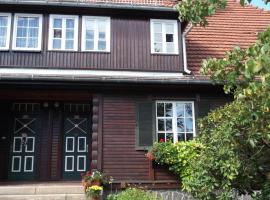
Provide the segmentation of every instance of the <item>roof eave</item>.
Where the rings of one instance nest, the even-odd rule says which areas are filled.
[[[60,1],[62,2],[56,1],[50,1],[44,0],[34,1],[36,0],[31,1],[17,0],[19,1],[13,0],[0,0],[0,4],[19,5],[33,5],[50,6],[54,6],[79,7],[93,8],[110,9],[115,9],[136,10],[147,10],[151,11],[170,12],[177,12],[177,9],[174,7],[159,6],[147,5],[125,4],[121,4],[95,3],[79,2],[81,1],[68,2]]]

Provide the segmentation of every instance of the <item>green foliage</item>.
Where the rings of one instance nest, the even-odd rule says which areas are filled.
[[[214,14],[215,14],[216,10],[220,9],[224,9],[226,6],[226,0],[181,0],[183,1],[179,1],[179,3],[176,7],[180,14],[180,17],[179,17],[181,21],[186,21],[190,22],[195,25],[198,24],[205,26],[207,25],[207,21],[206,17],[210,16]]]
[[[261,192],[262,193],[256,193],[258,194],[254,195],[254,198],[252,199],[257,200],[269,200],[270,198],[270,182],[267,182],[264,186]]]
[[[155,143],[150,151],[154,156],[156,162],[162,165],[168,165],[169,169],[170,170],[176,174],[181,178],[190,178],[191,172],[190,165],[190,161],[198,159],[197,158],[199,153],[203,147],[202,145],[195,140],[191,140],[193,141],[183,142],[179,142],[175,144],[171,142],[169,142]]]
[[[232,199],[234,194],[251,194],[256,190],[262,190],[261,199],[269,199],[267,191],[264,187],[269,182],[270,160],[270,55],[270,28],[260,34],[257,43],[246,49],[236,48],[226,54],[225,58],[221,59],[211,59],[203,62],[202,72],[206,75],[210,75],[214,82],[224,85],[225,92],[234,94],[235,99],[232,103],[212,112],[205,118],[200,121],[198,125],[200,135],[198,139],[205,147],[201,152],[197,160],[191,163],[191,169],[193,170],[191,179],[183,179],[183,188],[190,192],[198,199]]]
[[[127,188],[127,189],[117,194],[108,195],[107,200],[162,200],[162,199],[157,197],[152,193],[148,191],[142,190],[144,189],[134,188]]]

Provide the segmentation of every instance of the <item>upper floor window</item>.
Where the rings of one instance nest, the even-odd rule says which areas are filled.
[[[49,39],[49,44],[48,46],[49,50],[60,50],[77,51],[78,49],[78,16],[60,15],[50,15]]]
[[[110,18],[108,17],[100,17],[88,16],[84,16],[82,20],[82,51],[110,51]]]
[[[158,141],[162,140],[165,141],[170,140],[174,142],[180,141],[184,141],[192,139],[195,135],[195,127],[194,102],[188,101],[178,101],[174,102],[168,101],[158,101],[156,104],[156,128]]]
[[[174,54],[178,54],[178,31],[177,20],[163,20],[151,19],[151,53],[155,53]]]
[[[11,20],[11,14],[7,13],[0,13],[0,50],[5,50],[9,49],[10,34]]]
[[[41,50],[41,46],[42,28],[42,15],[32,14],[15,14],[14,18],[13,47],[14,50]]]

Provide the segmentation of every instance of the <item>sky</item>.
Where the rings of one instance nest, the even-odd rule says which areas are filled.
[[[269,2],[266,6],[263,0],[252,0],[251,4],[255,5],[255,6],[269,10],[270,10],[270,4]]]

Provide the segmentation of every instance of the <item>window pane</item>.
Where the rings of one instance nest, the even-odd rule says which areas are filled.
[[[105,32],[106,30],[106,25],[107,25],[106,21],[99,21],[101,20],[97,21],[98,25],[98,31],[101,32]]]
[[[66,43],[66,49],[74,49],[74,40],[66,40],[65,45]]]
[[[98,50],[106,50],[106,41],[98,41]]]
[[[164,103],[157,103],[157,116],[159,117],[163,117],[164,115]]]
[[[177,103],[176,105],[176,109],[177,117],[184,117],[184,104],[180,103]]]
[[[173,34],[166,34],[166,42],[173,42],[174,41],[173,38]]]
[[[0,27],[4,27],[8,25],[8,17],[2,16],[0,16]]]
[[[172,119],[166,119],[166,131],[172,131]]]
[[[186,120],[185,118],[186,132],[193,132],[193,119],[191,118],[187,118]]]
[[[158,43],[162,43],[162,33],[155,33],[154,36],[154,42]]]
[[[94,42],[92,41],[88,41],[87,39],[86,44],[86,50],[93,50],[94,48]]]
[[[6,37],[7,33],[7,28],[3,27],[0,27],[0,37]]]
[[[61,29],[58,29],[54,30],[54,38],[62,38],[62,30]]]
[[[53,22],[53,28],[62,28],[62,19],[54,19]]]
[[[0,38],[0,47],[5,47],[6,45],[6,39],[1,37]]]
[[[172,117],[173,116],[172,103],[166,103],[165,106],[166,117]]]
[[[162,140],[165,141],[165,133],[158,133],[158,141]]]
[[[173,141],[173,133],[166,133],[166,141]]]
[[[37,17],[33,17],[35,18],[29,18],[29,27],[39,27],[39,18]]]
[[[29,37],[38,37],[38,28],[30,28],[28,33],[29,35]]]
[[[180,132],[184,132],[185,131],[184,126],[184,118],[178,118],[177,121],[177,131]]]
[[[165,128],[164,119],[158,119],[158,131],[165,131]]]
[[[28,47],[31,48],[37,48],[38,46],[38,39],[36,38],[29,38],[28,41]]]
[[[104,32],[99,32],[99,39],[105,39],[106,35],[106,33]]]
[[[162,24],[160,23],[154,23],[154,33],[161,33],[162,31]]]
[[[67,30],[66,33],[66,38],[69,39],[73,39],[74,37],[74,30]]]
[[[193,134],[189,133],[187,133],[186,136],[186,140],[190,140],[193,139]]]
[[[17,28],[17,37],[27,37],[27,28]]]
[[[174,25],[172,24],[166,24],[166,33],[173,33],[174,31]]]
[[[73,30],[74,26],[74,19],[67,19],[66,22],[66,28],[72,28]]]
[[[27,21],[28,18],[23,17],[19,17],[18,20],[17,26],[20,27],[27,27],[28,23],[28,19]]]
[[[94,37],[94,31],[92,30],[86,30],[86,39],[92,39],[93,41]]]
[[[154,52],[162,52],[162,43],[154,43]]]
[[[94,24],[95,24],[94,20],[87,20],[86,23],[86,30],[94,30]]]
[[[24,38],[17,38],[16,41],[16,47],[26,47],[26,39]]]
[[[167,53],[173,53],[175,48],[174,47],[174,43],[168,43],[166,44],[167,48]]]
[[[53,39],[53,49],[61,49],[61,40],[59,39]]]
[[[178,133],[178,141],[185,141],[185,134],[183,133]]]
[[[186,103],[185,106],[185,116],[188,117],[192,117],[193,116],[192,105],[191,103]]]

